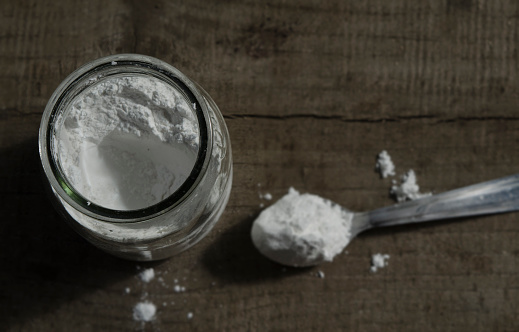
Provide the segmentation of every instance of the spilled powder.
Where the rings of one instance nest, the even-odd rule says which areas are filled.
[[[416,178],[416,173],[412,169],[400,177],[400,183],[393,179],[393,184],[390,189],[390,194],[398,203],[406,201],[418,199],[432,195],[432,193],[420,193]],[[389,176],[395,176],[395,166],[390,156],[386,150],[382,150],[377,156],[377,161],[375,167],[382,178],[386,178]]]
[[[416,182],[416,177],[415,172],[411,169],[405,174],[401,178],[400,184],[395,183],[397,182],[393,180],[393,185],[390,190],[390,194],[394,197],[397,202],[403,202],[407,200],[414,200],[433,195],[430,192],[426,193],[420,193],[418,184]]]
[[[154,319],[155,317],[156,311],[156,307],[153,303],[146,301],[144,302],[140,302],[136,304],[133,310],[133,318],[137,321],[148,322]]]
[[[142,281],[147,283],[149,282],[155,277],[155,273],[153,268],[143,270],[140,274],[139,272],[139,277]]]
[[[268,193],[266,193],[262,195],[260,195],[260,198],[267,200],[272,200],[272,196],[271,194],[267,192]]]
[[[388,254],[383,254],[377,253],[372,256],[371,261],[371,271],[376,273],[378,269],[386,267],[388,265],[388,261],[390,257]]]
[[[183,286],[177,285],[175,285],[173,289],[174,289],[174,291],[178,293],[183,292],[187,291],[185,290],[187,289]]]
[[[379,172],[381,177],[384,178],[395,175],[395,166],[386,150],[384,150],[378,154],[375,168]]]

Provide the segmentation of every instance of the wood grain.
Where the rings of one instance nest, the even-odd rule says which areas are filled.
[[[130,331],[134,330],[251,331],[513,331],[519,330],[519,226],[517,213],[379,230],[361,235],[332,263],[309,269],[288,269],[265,260],[255,251],[249,238],[250,225],[261,207],[273,203],[259,197],[268,191],[277,200],[291,187],[321,195],[359,212],[393,203],[388,195],[391,179],[381,180],[374,171],[375,156],[386,148],[396,164],[398,174],[414,168],[423,191],[439,192],[511,174],[519,171],[518,53],[519,5],[517,1],[448,0],[444,1],[325,0],[273,1],[70,1],[66,2],[5,0],[0,5],[0,207],[2,212],[0,255],[0,331]],[[234,185],[229,205],[215,229],[199,245],[171,259],[157,263],[137,264],[110,257],[87,244],[61,221],[42,192],[36,136],[46,102],[59,83],[78,66],[93,59],[115,53],[142,53],[167,61],[201,84],[211,95],[223,113],[231,134],[234,162]],[[158,306],[157,319],[143,325],[132,319],[132,306],[145,298]],[[370,273],[370,256],[378,252],[390,254],[389,267]],[[140,269],[154,267],[157,277],[146,285],[137,276]],[[186,292],[174,292],[175,283],[186,287]],[[317,276],[318,270],[325,272],[325,279]]]

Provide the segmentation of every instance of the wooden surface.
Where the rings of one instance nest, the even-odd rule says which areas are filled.
[[[71,1],[67,2],[3,0],[0,5],[0,208],[3,213],[0,228],[0,331],[270,331],[519,331],[519,213],[373,231],[359,236],[332,263],[309,269],[286,269],[263,258],[252,246],[249,235],[251,224],[262,208],[274,202],[260,199],[260,194],[271,193],[276,201],[292,186],[301,191],[322,195],[358,212],[392,204],[388,194],[391,179],[381,180],[373,170],[377,153],[386,148],[396,164],[398,175],[413,167],[422,190],[438,192],[519,172],[519,89],[518,73],[519,3],[515,1],[456,0],[438,1],[371,0],[357,1],[328,0],[267,1]],[[229,205],[215,229],[195,247],[169,260],[145,265],[123,261],[104,254],[85,242],[61,221],[42,192],[37,151],[37,133],[44,106],[58,84],[79,65],[102,56],[121,52],[147,54],[171,63],[200,84],[212,95],[225,117],[233,141],[234,183]],[[146,325],[132,320],[132,307],[144,298],[158,305],[157,318]],[[391,255],[388,266],[375,273],[370,272],[370,256],[378,252]],[[140,268],[154,267],[156,278],[146,285],[137,276]],[[187,291],[175,293],[175,278]]]

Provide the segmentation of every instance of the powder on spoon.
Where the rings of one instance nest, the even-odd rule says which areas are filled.
[[[330,261],[346,247],[351,238],[351,229],[353,213],[347,211],[340,206],[318,196],[310,194],[301,194],[291,187],[288,193],[275,203],[263,211],[254,222],[251,233],[253,243],[261,253],[272,260],[285,265],[294,266],[309,266],[318,264],[325,261]]]

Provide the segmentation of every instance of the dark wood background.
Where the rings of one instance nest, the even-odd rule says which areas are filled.
[[[519,217],[518,213],[377,230],[361,235],[332,263],[309,269],[286,269],[261,257],[252,246],[249,235],[252,221],[268,202],[258,196],[269,191],[276,201],[291,187],[327,197],[353,210],[362,211],[393,204],[387,193],[392,180],[381,180],[374,171],[375,155],[385,148],[392,155],[399,175],[413,167],[423,191],[442,191],[519,172],[518,50],[519,4],[516,0],[479,0],[413,1],[400,0],[194,1],[0,1],[0,201],[0,331],[177,331],[517,331],[519,327]],[[145,264],[123,261],[104,254],[85,242],[61,221],[42,192],[37,145],[39,122],[46,103],[57,85],[80,64],[113,53],[142,53],[167,61],[203,86],[215,100],[225,117],[233,143],[234,183],[229,205],[215,229],[195,247],[167,261]],[[144,297],[158,306],[157,320],[143,325],[132,320],[132,307]],[[370,256],[378,252],[390,254],[389,267],[370,273]],[[153,267],[157,275],[148,285],[138,279],[138,268]],[[173,289],[175,278],[187,291],[177,294]],[[316,277],[319,270],[325,272],[325,278]]]

